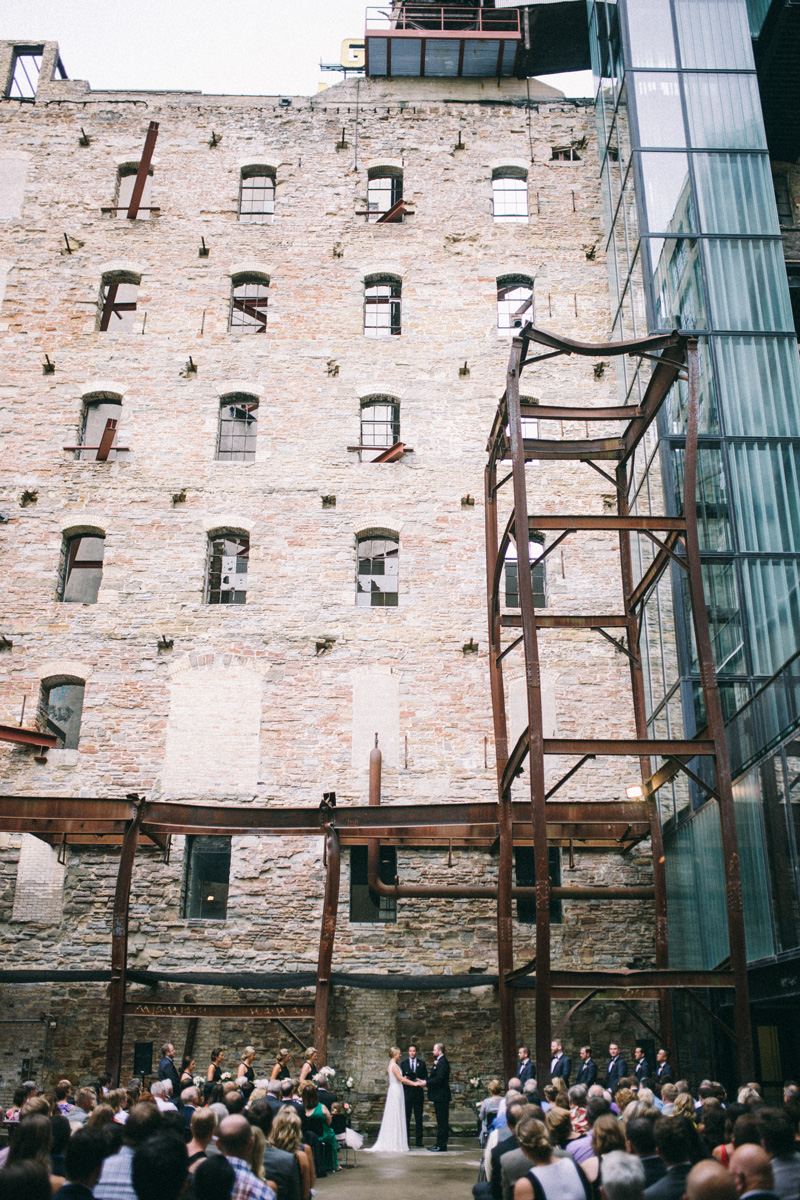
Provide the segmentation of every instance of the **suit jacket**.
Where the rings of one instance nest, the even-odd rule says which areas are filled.
[[[636,1062],[634,1070],[635,1077],[640,1081],[643,1079],[653,1079],[653,1073],[652,1068],[646,1058],[642,1058]]]
[[[530,1079],[536,1080],[536,1069],[534,1063],[529,1059],[525,1064],[520,1067],[517,1078],[518,1077],[523,1086]]]
[[[680,1200],[686,1189],[686,1180],[693,1164],[687,1163],[667,1167],[664,1175],[660,1180],[645,1189],[645,1200]]]
[[[294,1155],[288,1152],[276,1148],[268,1144],[265,1150],[264,1157],[265,1177],[273,1180],[277,1187],[277,1200],[301,1200],[301,1182],[299,1165]]]
[[[521,1178],[526,1177],[533,1164],[521,1148],[517,1148],[502,1156],[500,1163],[502,1200],[513,1200],[514,1185]]]
[[[615,1059],[609,1061],[606,1073],[605,1086],[611,1091],[619,1080],[627,1075],[627,1065],[624,1059],[619,1054]]]
[[[172,1083],[173,1093],[173,1097],[176,1102],[180,1099],[180,1077],[172,1059],[164,1055],[159,1063],[158,1074],[159,1080],[167,1080]]]
[[[674,1069],[668,1061],[664,1063],[658,1064],[655,1075],[656,1081],[663,1084],[669,1082],[674,1083],[676,1077]]]
[[[666,1165],[659,1155],[656,1154],[639,1159],[645,1171],[645,1188],[649,1188],[653,1184],[663,1178],[666,1173]]]
[[[318,1088],[318,1097],[320,1102],[330,1111],[331,1105],[336,1102],[336,1095],[323,1088]]]
[[[582,1084],[588,1088],[595,1084],[597,1080],[598,1070],[596,1065],[592,1058],[582,1061],[577,1073],[576,1084]]]
[[[510,1136],[498,1142],[491,1152],[491,1167],[489,1183],[493,1200],[502,1200],[502,1175],[501,1158],[513,1151],[519,1149],[519,1144],[512,1132]]]
[[[427,1065],[423,1059],[416,1057],[416,1071],[410,1070],[410,1059],[407,1057],[400,1061],[399,1065],[402,1075],[410,1079],[428,1081],[428,1075]],[[406,1093],[414,1094],[413,1089],[403,1088]]]
[[[449,1084],[450,1072],[450,1064],[443,1054],[431,1067],[427,1083],[429,1099],[433,1102],[451,1101],[452,1095]]]
[[[562,1077],[565,1081],[567,1087],[569,1087],[570,1078],[572,1066],[571,1059],[562,1053],[551,1072],[552,1078]]]

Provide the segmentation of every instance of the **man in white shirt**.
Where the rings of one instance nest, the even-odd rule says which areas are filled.
[[[177,1111],[177,1106],[171,1101],[172,1091],[172,1083],[168,1080],[158,1080],[151,1085],[151,1093],[160,1112]]]

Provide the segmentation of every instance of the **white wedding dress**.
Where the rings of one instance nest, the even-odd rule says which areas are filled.
[[[382,1120],[377,1140],[370,1150],[380,1152],[398,1153],[408,1151],[408,1145],[405,1113],[404,1086],[393,1070],[396,1064],[392,1061],[388,1066],[388,1088]]]

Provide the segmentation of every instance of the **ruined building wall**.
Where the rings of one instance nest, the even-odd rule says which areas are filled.
[[[231,803],[312,804],[333,787],[342,806],[366,801],[368,751],[376,729],[384,751],[384,802],[491,801],[496,791],[487,667],[482,487],[486,438],[503,384],[509,344],[496,330],[496,278],[510,272],[536,276],[536,319],[571,337],[600,340],[609,324],[592,108],[532,82],[533,107],[526,109],[524,82],[363,81],[338,85],[312,99],[92,92],[74,81],[48,81],[36,104],[0,103],[7,187],[0,217],[3,478],[4,633],[14,644],[0,656],[0,720],[33,722],[44,680],[86,680],[79,748],[53,751],[39,764],[23,748],[0,748],[6,794],[95,796],[142,795]],[[318,840],[234,838],[227,921],[190,921],[181,916],[184,840],[174,837],[168,864],[152,848],[140,851],[134,875],[128,961],[135,968],[293,970],[315,967],[324,874]],[[35,855],[28,838],[9,836],[0,855],[0,948],[8,967],[106,968],[117,854],[69,847],[63,863]],[[382,1087],[386,1047],[396,1039],[442,1037],[449,1042],[456,1081],[500,1070],[494,992],[485,988],[455,993],[333,992],[330,1061],[355,1071],[365,1094]],[[495,970],[495,916],[488,902],[402,902],[396,925],[350,924],[347,904],[349,855],[345,852],[334,970],[457,974]],[[589,632],[543,639],[548,719],[563,736],[632,734],[626,659]],[[5,1011],[19,1019],[53,1012],[59,1020],[45,1047],[35,1022],[28,1029],[35,1070],[82,1079],[101,1067],[106,1012],[102,985],[2,986]],[[556,965],[649,963],[651,906],[571,903],[553,934]],[[568,541],[548,564],[549,603],[559,611],[608,610],[620,597],[614,542],[594,535]],[[399,607],[355,607],[356,535],[372,527],[399,534]],[[601,511],[610,486],[581,465],[537,464],[530,469],[531,511]],[[204,579],[208,532],[225,527],[251,536],[246,605],[206,605]],[[96,605],[64,604],[57,599],[63,534],[91,530],[105,533],[103,577]],[[394,465],[359,463],[359,401],[372,393],[400,400],[401,439],[414,450]],[[591,363],[560,362],[527,377],[523,392],[550,402],[613,404],[613,380],[594,376]],[[76,462],[84,395],[122,396],[118,444],[130,448],[124,461]],[[255,462],[215,461],[220,396],[235,390],[260,399]],[[153,217],[134,222],[99,211],[115,203],[118,168],[138,161],[149,120],[160,122],[152,175]],[[456,852],[399,850],[401,879],[491,881],[497,861],[489,852]],[[364,277],[379,271],[402,277],[402,336],[371,340],[362,333]],[[401,166],[412,213],[402,224],[368,225],[363,217],[369,164]],[[270,281],[266,335],[237,337],[228,332],[232,274],[260,270]],[[97,304],[102,272],[112,269],[142,276],[132,333],[99,332]],[[564,882],[649,882],[647,848],[633,859],[577,849]],[[274,223],[254,226],[236,220],[241,170],[256,163],[274,168],[278,187]],[[529,224],[492,223],[491,170],[509,164],[529,170]],[[559,797],[582,800],[621,797],[632,764],[597,761],[568,783]],[[201,1021],[196,1052],[203,1067],[211,1044],[255,1043],[267,1063],[282,1031]],[[128,1020],[123,1071],[131,1070],[134,1040],[182,1039],[183,1023]],[[576,1040],[599,1028],[633,1040],[637,1028],[600,1004],[582,1009]],[[5,1097],[19,1073],[20,1041],[0,1025],[0,1089]],[[169,985],[159,995],[235,1001],[238,994]],[[519,720],[520,663],[507,660],[512,721]],[[532,929],[516,926],[519,962],[533,954]],[[552,146],[580,144],[580,161],[551,161]],[[521,1036],[533,1038],[530,1005],[519,1001]],[[549,762],[548,779],[556,780],[566,764]]]

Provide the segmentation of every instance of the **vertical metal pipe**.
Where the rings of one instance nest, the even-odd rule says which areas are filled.
[[[111,978],[109,996],[109,1011],[106,1054],[106,1071],[111,1077],[113,1087],[118,1086],[121,1066],[127,962],[128,920],[133,867],[145,801],[133,795],[134,814],[126,829],[122,844],[115,893],[112,921],[111,954]]]
[[[628,619],[628,647],[631,657],[629,661],[636,736],[640,739],[647,739],[646,698],[639,646],[639,623],[630,608],[630,598],[633,588],[633,575],[630,532],[622,530],[619,535],[621,575],[624,609]],[[655,895],[655,946],[656,966],[663,969],[669,966],[665,857],[659,810],[655,794],[647,795]],[[659,994],[659,1022],[662,1034],[673,1057],[675,1052],[668,990],[662,989]],[[627,466],[621,463],[616,470],[618,509],[619,516],[629,516]],[[646,782],[653,773],[649,757],[640,757],[641,781]]]
[[[723,716],[715,672],[703,585],[696,510],[696,490],[699,413],[699,359],[697,338],[688,342],[688,416],[684,476],[684,511],[686,519],[686,553],[688,568],[688,580],[697,653],[709,734],[715,745],[716,785],[718,795],[725,877],[730,959],[734,980],[734,1025],[736,1034],[739,1079],[753,1079],[755,1071],[747,973],[747,963],[740,863],[728,752]]]
[[[485,536],[487,571],[487,610],[489,630],[489,664],[498,786],[498,820],[499,842],[497,908],[497,934],[499,1005],[504,1071],[506,1079],[511,1078],[516,1070],[516,1029],[514,995],[506,983],[506,976],[513,968],[512,882],[513,860],[513,831],[510,794],[502,791],[502,779],[508,757],[508,740],[502,667],[498,659],[501,649],[501,627],[498,597],[492,592],[498,554],[498,535],[495,458],[493,452],[485,473]]]
[[[519,396],[519,374],[526,341],[518,337],[513,339],[507,375],[506,388],[512,459],[519,599],[522,619],[529,740],[530,791],[536,880],[536,952],[535,1029],[537,1078],[540,1087],[550,1081],[551,1005],[550,921],[550,885],[546,817],[541,684],[531,573],[525,464]]]
[[[340,846],[338,834],[331,820],[325,827],[327,866],[316,983],[314,1022],[314,1044],[317,1049],[321,1064],[327,1065],[328,1020],[329,1015],[330,983],[340,886]]]

